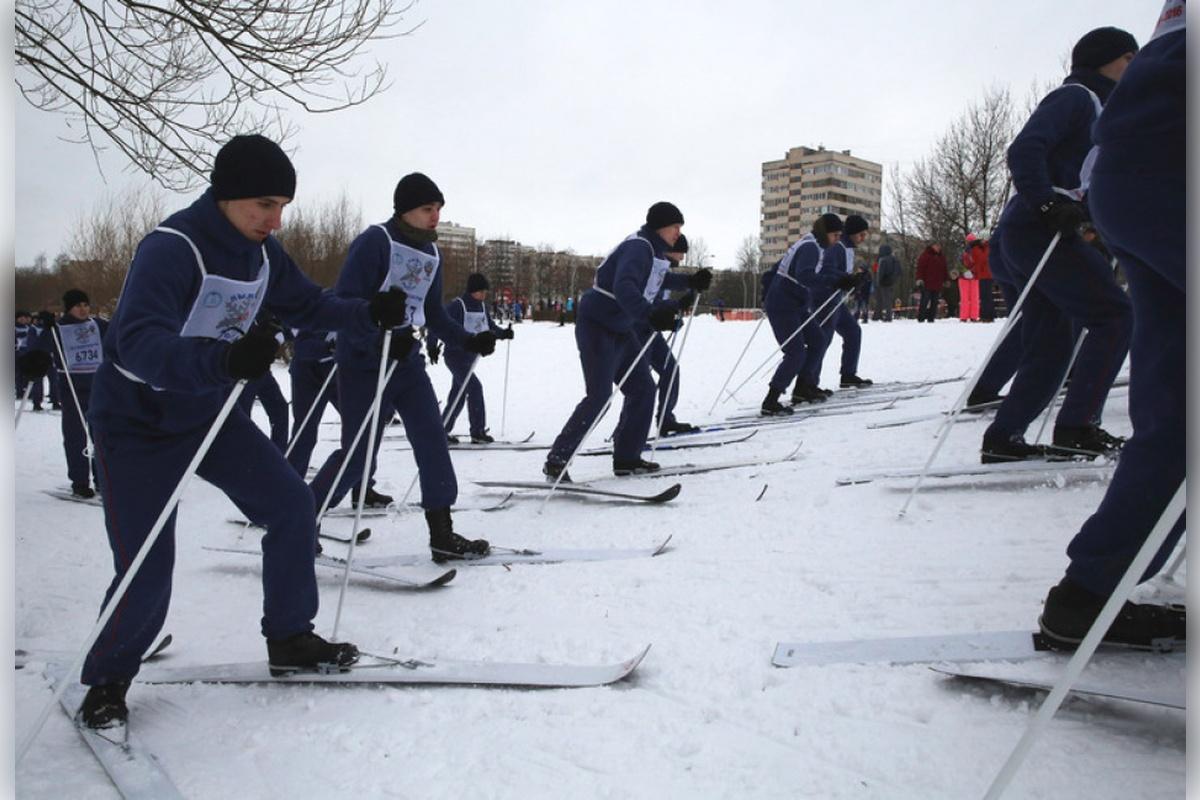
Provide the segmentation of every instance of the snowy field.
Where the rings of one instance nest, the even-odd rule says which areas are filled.
[[[658,454],[662,464],[783,456],[802,441],[802,456],[792,463],[683,477],[612,479],[607,458],[581,458],[571,470],[577,480],[608,475],[607,486],[647,492],[681,481],[680,498],[657,508],[557,498],[539,515],[539,493],[498,512],[457,512],[456,529],[512,547],[648,547],[672,534],[671,550],[655,559],[464,569],[445,589],[405,593],[376,582],[351,581],[338,635],[371,652],[433,658],[590,663],[621,661],[653,645],[632,679],[607,688],[564,690],[181,685],[133,687],[129,696],[133,731],[152,747],[184,795],[191,798],[980,798],[1030,720],[1042,694],[949,681],[923,666],[847,665],[780,669],[770,663],[776,643],[1032,628],[1047,589],[1062,576],[1066,544],[1105,493],[1104,479],[1029,477],[984,485],[928,483],[902,521],[896,518],[911,482],[835,487],[834,478],[854,471],[923,464],[939,422],[869,430],[868,423],[948,409],[964,385],[956,381],[894,406],[769,428],[738,445]],[[26,413],[16,433],[16,647],[44,651],[77,650],[94,620],[112,568],[100,508],[54,500],[42,491],[67,486],[56,415]],[[1130,703],[1070,698],[1010,788],[1013,798],[1169,798],[1185,792],[1185,714]],[[256,547],[255,535],[225,522],[236,510],[217,489],[196,480],[180,506],[174,599],[165,630],[175,635],[164,666],[266,659],[260,633],[260,568],[252,558],[202,550],[202,545]],[[522,324],[512,344],[505,436],[550,442],[583,392],[571,327]],[[957,377],[978,364],[1001,326],[944,320],[930,326],[907,321],[865,325],[860,374],[880,382]],[[56,710],[15,774],[19,797],[106,798],[117,794],[64,715]],[[679,419],[700,423],[755,323],[697,319],[684,355]],[[544,452],[456,452],[461,498],[484,495],[476,479],[539,479]],[[420,514],[369,520],[374,534],[356,556],[425,552],[428,536]],[[20,743],[51,694],[37,662],[15,673],[15,735]],[[410,453],[383,444],[378,489],[400,497],[414,475]],[[937,463],[976,464],[983,423],[956,425]],[[481,367],[493,435],[500,436],[504,343]],[[333,624],[341,575],[321,570],[322,607],[316,630],[328,636]],[[1108,405],[1104,426],[1116,434],[1130,433],[1125,390],[1116,390]],[[1173,584],[1159,581],[1141,589],[1176,599],[1183,596],[1184,570]],[[763,328],[742,368],[763,361],[772,346]],[[826,357],[823,386],[837,387],[839,342]],[[740,393],[743,407],[761,402],[765,377]],[[334,427],[325,425],[314,463],[333,448]],[[430,371],[444,399],[450,375],[440,364]],[[616,423],[613,412],[591,439],[597,445]]]

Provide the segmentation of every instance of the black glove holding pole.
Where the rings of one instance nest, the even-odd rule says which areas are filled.
[[[397,327],[403,324],[406,316],[406,305],[407,295],[403,290],[397,287],[393,287],[386,292],[379,292],[374,295],[369,302],[368,310],[371,320],[382,329],[389,329]]]
[[[225,362],[226,371],[235,380],[253,380],[267,373],[275,359],[281,342],[277,337],[278,329],[269,325],[254,325],[247,334],[228,346]]]

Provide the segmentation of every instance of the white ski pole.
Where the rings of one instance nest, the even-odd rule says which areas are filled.
[[[384,333],[376,388],[371,410],[368,416],[370,421],[370,430],[364,455],[362,477],[359,483],[360,488],[342,579],[331,637],[332,641],[337,641],[337,634],[342,610],[362,517],[374,453],[374,444],[378,426],[383,392],[390,375],[387,365],[393,332],[389,327]],[[348,462],[352,456],[352,450],[343,461]]]
[[[676,382],[680,367],[680,363],[693,319],[699,302],[700,294],[696,293],[691,309],[691,314],[684,328],[684,332],[681,340],[679,353],[674,358],[674,364],[668,384],[666,398],[670,397]],[[651,458],[653,458],[658,441],[662,437],[666,419],[665,406],[664,404],[664,412],[659,422],[658,429],[651,447]],[[674,332],[672,332],[672,344],[674,337]],[[669,344],[669,353],[671,348]]]
[[[333,496],[349,464],[350,456],[366,431],[367,427],[371,420],[369,412],[363,419],[349,448],[344,452],[339,468],[333,481],[323,500],[316,517],[317,525],[319,527],[327,510]],[[387,368],[385,382],[389,380],[396,368],[398,361],[392,361]],[[369,483],[370,476],[365,474],[361,479]]]
[[[1088,328],[1082,328],[1074,347],[1065,372],[1044,414],[1033,444],[1040,442],[1049,420],[1054,414],[1058,404],[1058,399],[1064,388],[1088,332]]]
[[[511,339],[507,339],[505,345],[505,361],[502,400],[502,411],[500,431],[502,439],[505,434],[505,430],[507,403],[507,393],[509,374],[509,367]],[[511,331],[511,324],[508,329]]]
[[[1174,576],[1180,566],[1184,563],[1186,555],[1186,540],[1179,549],[1178,553],[1163,575],[1166,580],[1174,581]]]
[[[52,337],[56,346],[71,393],[75,407],[79,415],[85,438],[85,444],[84,455],[88,458],[89,472],[93,456],[93,449],[88,424],[71,375],[60,338],[57,324],[51,328]]]
[[[777,347],[741,384],[727,394],[726,400],[732,397],[751,380],[759,374],[765,366],[772,362],[777,355],[816,317],[820,314],[831,301],[843,295],[843,291],[839,290],[833,293],[807,318],[781,343]]]
[[[1062,232],[1056,232],[1047,247],[1041,259],[1029,279],[1010,312],[1006,322],[981,363],[976,369],[938,431],[935,444],[924,466],[898,515],[899,519],[904,517],[911,502],[917,493],[929,469],[961,411],[987,365],[1005,337],[1014,327],[1020,316],[1020,309],[1062,236]]]
[[[481,360],[481,355],[476,355],[472,362],[469,370],[452,403],[446,406],[441,417],[443,430],[451,414],[451,410],[457,407],[466,390],[468,384]],[[397,507],[397,511],[407,507],[408,500],[419,479],[419,466],[408,488]]]
[[[284,453],[285,460],[288,458],[303,431],[306,427],[315,410],[320,403],[337,370],[336,361],[331,368],[320,389],[316,395],[305,416],[300,424],[296,429]]]
[[[71,665],[57,685],[49,701],[42,710],[18,752],[17,759],[18,764],[38,735],[54,706],[58,704],[69,682],[79,671],[88,653],[112,616],[175,508],[189,481],[206,455],[246,385],[246,379],[238,381],[216,417],[147,536],[109,600]]]
[[[747,352],[750,346],[766,319],[765,313],[759,319],[752,333],[730,372],[714,400],[708,414],[712,415],[717,405],[721,400],[732,378]]]
[[[591,424],[565,464],[549,490],[537,513],[541,514],[573,462],[583,445],[610,408],[615,398],[640,361],[645,355],[653,341],[654,336],[650,336],[617,384],[601,410]]]
[[[1084,669],[1144,572],[1176,522],[1186,509],[1186,481],[1182,481],[1145,541],[1077,649],[1068,662],[1062,674],[995,778],[985,796],[985,800],[995,800],[1001,796],[1024,761],[1033,745],[1049,722]]]
[[[27,404],[33,388],[33,382],[32,380],[28,382],[25,392],[22,397],[21,402],[17,409],[15,417],[14,430],[18,426],[22,415]]]

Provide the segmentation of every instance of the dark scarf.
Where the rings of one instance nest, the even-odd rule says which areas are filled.
[[[1102,104],[1106,103],[1109,96],[1115,87],[1116,82],[1102,75],[1096,70],[1091,68],[1077,67],[1071,71],[1063,83],[1072,82],[1079,83],[1094,92],[1099,98]]]
[[[397,228],[403,237],[415,242],[422,243],[432,243],[437,241],[438,235],[436,230],[420,229],[413,227],[399,217],[395,218]]]

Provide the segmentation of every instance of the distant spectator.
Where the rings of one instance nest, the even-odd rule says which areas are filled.
[[[850,294],[850,309],[855,319],[864,324],[869,323],[870,300],[874,286],[869,268],[864,265],[859,265],[855,270],[856,275],[862,276]]]
[[[917,320],[933,322],[937,317],[939,299],[943,290],[948,284],[948,274],[946,261],[940,242],[932,242],[918,257],[915,286],[921,291]]]
[[[985,322],[994,322],[995,312],[993,290],[993,280],[989,262],[990,242],[969,233],[966,238],[967,248],[962,257],[964,273],[971,272],[977,282],[978,296],[978,312],[975,318]]]
[[[890,245],[884,244],[879,248],[879,258],[875,284],[875,319],[889,322],[893,321],[893,314],[896,286],[902,271],[899,260],[892,254],[892,249]]]

